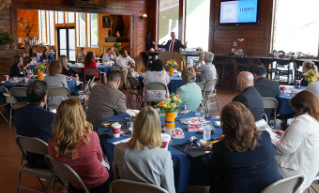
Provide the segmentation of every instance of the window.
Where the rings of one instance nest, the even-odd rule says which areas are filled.
[[[73,23],[75,22],[74,18],[75,20],[74,16],[74,12],[66,12],[66,23]]]
[[[86,26],[85,28],[86,22],[85,22],[86,20],[86,14],[84,13],[77,13],[77,46],[80,47],[86,47]]]
[[[39,39],[39,43],[46,44],[47,44],[46,33],[46,27],[45,12],[44,10],[41,10],[37,13],[39,13],[39,37],[40,35]]]
[[[307,55],[316,57],[318,56],[319,28],[319,13],[317,9],[319,6],[319,0],[304,0],[301,4],[299,1],[283,0],[276,0],[275,15],[274,25],[273,44],[273,50],[282,50],[286,52],[301,52]]]
[[[48,44],[53,45],[55,45],[55,33],[54,16],[54,12],[52,11],[46,11],[47,19],[47,24],[48,40]]]
[[[93,13],[89,14],[88,15],[88,21],[89,43],[90,47],[98,47],[98,27],[97,14],[91,14]]]
[[[175,33],[177,39],[179,34],[178,30],[179,22],[179,0],[160,0],[159,19],[159,42],[157,43],[161,44],[169,39],[171,39],[170,34],[173,30]]]
[[[193,48],[201,47],[202,49],[206,51],[208,50],[209,40],[209,29],[210,7],[210,0],[187,0],[186,3],[186,31],[185,29],[186,36],[185,41],[188,41],[188,47]]]
[[[56,23],[59,24],[63,24],[64,22],[64,13],[59,11],[55,13],[58,15],[57,16]]]

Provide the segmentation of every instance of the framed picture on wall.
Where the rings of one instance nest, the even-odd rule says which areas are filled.
[[[110,15],[105,15],[103,16],[102,17],[102,27],[105,28],[111,28],[111,20]]]

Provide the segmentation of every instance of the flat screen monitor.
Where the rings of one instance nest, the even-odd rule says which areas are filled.
[[[222,24],[235,24],[252,23],[256,23],[258,22],[257,18],[258,10],[258,0],[240,0],[238,1],[221,1],[220,4],[220,12],[219,23]]]

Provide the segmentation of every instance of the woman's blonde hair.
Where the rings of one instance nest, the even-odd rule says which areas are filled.
[[[62,66],[60,62],[56,60],[55,60],[53,61],[52,61],[49,63],[47,71],[48,75],[53,76],[57,75],[55,74],[60,74],[62,71]]]
[[[68,59],[66,55],[62,55],[60,56],[59,57],[59,62],[61,63],[62,67],[63,68],[67,70],[69,70],[68,63]]]
[[[310,61],[306,61],[302,63],[304,64],[301,66],[307,70],[306,72],[310,70],[312,70],[316,72],[317,73],[318,73],[318,69],[314,62]]]
[[[229,151],[245,152],[249,149],[253,151],[258,144],[257,141],[257,136],[261,134],[261,132],[257,130],[256,124],[255,123],[254,118],[250,110],[245,107],[241,102],[233,101],[224,106],[221,112],[222,131],[225,136],[223,140],[226,147]]]
[[[155,147],[160,147],[162,143],[161,136],[161,124],[159,116],[156,110],[155,110],[151,107],[144,107],[137,115],[134,122],[133,131],[133,135],[131,139],[128,143],[133,149],[137,149],[144,150],[146,145],[149,149],[157,148]]]
[[[92,131],[92,125],[86,121],[86,115],[81,104],[78,100],[72,99],[68,99],[63,101],[62,101],[57,110],[53,132],[53,137],[52,144],[56,153],[56,157],[70,157],[75,158],[78,154],[78,153],[75,147],[81,139],[85,143],[89,143],[89,137],[86,135]]]
[[[187,67],[189,68],[185,68],[182,72],[182,79],[184,83],[186,83],[195,82],[196,78],[196,74],[194,68],[192,67]]]

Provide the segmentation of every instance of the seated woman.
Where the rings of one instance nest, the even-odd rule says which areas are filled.
[[[318,74],[318,69],[314,62],[310,61],[305,61],[304,63],[303,61],[302,69],[304,73],[308,72],[309,70],[313,70],[314,72]],[[303,75],[303,78],[301,82],[301,86],[306,86],[308,85],[308,81],[304,79],[306,78]]]
[[[63,87],[68,88],[67,82],[65,76],[61,74],[62,70],[62,66],[60,62],[58,61],[53,61],[48,65],[47,72],[47,76],[45,76],[45,82],[47,83],[47,87],[48,89],[58,87]],[[56,96],[52,97],[49,97],[47,101],[49,107],[50,106],[59,106],[59,105],[63,100],[67,99],[67,96]]]
[[[109,174],[106,168],[102,164],[103,154],[100,145],[99,138],[96,132],[92,131],[92,125],[86,121],[86,115],[79,101],[74,99],[68,99],[61,103],[57,111],[55,123],[53,131],[53,138],[48,145],[48,153],[54,160],[68,164],[81,178],[88,189],[90,189],[90,193],[104,193],[108,191],[108,182]],[[71,192],[78,192],[75,191],[83,188],[77,184],[72,184],[71,189],[76,190]]]
[[[12,67],[11,65],[9,76],[12,77],[22,77],[26,76],[26,69],[29,65],[28,63],[27,65],[23,67],[23,61],[22,57],[21,57],[17,55],[13,57],[12,62]]]
[[[174,181],[173,164],[170,151],[159,147],[162,145],[161,134],[161,124],[159,116],[156,110],[151,107],[146,107],[141,110],[141,112],[136,116],[133,128],[133,135],[129,142],[116,145],[114,151],[113,171],[115,179],[124,179],[154,184],[163,188],[171,193],[175,193]]]
[[[302,174],[305,178],[300,188],[295,193],[302,193],[305,189],[309,187],[317,174],[319,170],[319,130],[319,100],[312,92],[305,90],[298,93],[292,98],[290,100],[290,105],[295,111],[297,116],[285,132],[280,130],[274,131],[282,136],[282,138],[278,144],[276,144],[277,150],[277,154],[275,158],[278,166],[279,171],[284,178],[299,174]]]
[[[68,59],[66,55],[61,55],[59,58],[59,62],[61,63],[62,67],[62,74],[65,75],[74,77],[76,73],[75,71],[68,67]]]
[[[44,50],[38,61],[39,62],[40,62],[44,64],[48,64],[55,59],[50,55],[50,53],[48,49],[44,49]]]
[[[223,133],[219,137],[221,140],[213,145],[213,151],[210,164],[212,169],[212,181],[210,189],[210,192],[223,193],[243,192],[248,193],[258,193],[272,183],[281,179],[282,177],[278,171],[274,157],[277,151],[271,141],[269,133],[265,131],[258,131],[251,111],[245,107],[242,103],[234,101],[224,106],[221,112],[222,129]]]
[[[188,67],[182,71],[182,78],[185,85],[182,86],[177,89],[176,92],[179,96],[182,101],[187,101],[183,103],[187,106],[186,107],[190,109],[190,111],[196,111],[200,105],[202,101],[202,91],[200,87],[195,83],[196,79],[196,74],[194,69],[192,68],[194,67]]]
[[[29,63],[37,64],[39,59],[37,53],[36,49],[34,47],[30,47],[29,50],[29,58],[30,62]]]
[[[150,71],[146,71],[144,75],[143,81],[144,85],[144,89],[145,91],[145,86],[147,83],[154,82],[160,82],[166,84],[164,85],[168,85],[170,81],[170,78],[164,67],[164,66],[161,60],[157,59],[152,62],[151,69]],[[169,93],[168,88],[165,93],[165,91],[161,90],[155,91],[146,91],[147,98],[156,99],[160,99],[165,98],[166,93],[167,91],[167,95]]]
[[[98,69],[97,66],[96,62],[95,61],[95,54],[91,51],[87,53],[84,59],[84,74],[87,69]],[[99,78],[99,74],[89,74],[85,76],[86,80],[91,79],[92,79],[94,75],[97,79]],[[106,83],[106,76],[104,73],[102,81],[104,83]]]

